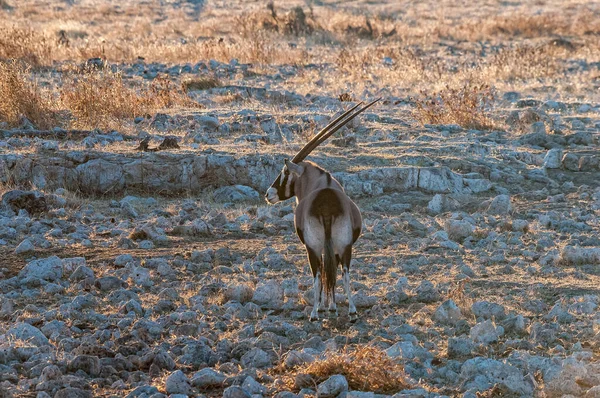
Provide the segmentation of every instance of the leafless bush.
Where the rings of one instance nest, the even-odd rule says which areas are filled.
[[[136,89],[124,81],[122,76],[119,72],[86,70],[84,73],[68,77],[65,82],[61,91],[61,102],[71,112],[74,119],[72,125],[79,128],[113,128],[121,125],[124,120],[130,120],[137,116],[143,115],[159,109],[182,105],[195,106],[197,105],[180,90],[176,88],[167,77],[157,77],[149,84]]]
[[[403,366],[389,357],[384,351],[372,346],[366,345],[351,349],[345,349],[340,352],[330,352],[323,358],[297,368],[285,377],[289,385],[298,387],[298,378],[310,378],[312,383],[318,384],[333,375],[340,374],[346,377],[351,390],[370,391],[385,394],[392,394],[410,387],[406,379]]]
[[[43,92],[31,76],[28,69],[21,64],[15,61],[9,62],[0,62],[0,93],[2,93],[2,100],[0,100],[0,121],[8,123],[9,126],[16,126],[20,123],[21,118],[25,117],[33,123],[37,128],[47,128],[51,126],[55,118],[55,114],[50,105],[51,101],[49,95]]]
[[[489,114],[490,109],[492,104],[495,100],[494,90],[486,84],[476,84],[468,82],[459,88],[452,88],[448,86],[439,92],[433,93],[421,92],[421,97],[415,100],[416,109],[414,113],[415,117],[422,123],[433,124],[457,124],[465,128],[482,129],[490,129],[494,127],[494,123]]]
[[[20,60],[32,66],[37,66],[47,64],[51,58],[52,50],[52,42],[47,37],[31,29],[26,28],[8,27],[2,27],[0,30],[0,59],[9,60]]]

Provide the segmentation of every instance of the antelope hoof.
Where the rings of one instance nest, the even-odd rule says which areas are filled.
[[[350,322],[353,323],[354,323],[358,320],[358,316],[356,312],[352,313],[349,313]]]
[[[328,318],[337,318],[338,314],[337,309],[329,309],[328,312]]]
[[[318,313],[319,312],[312,311],[309,317],[309,321],[312,322],[317,321],[319,320]]]

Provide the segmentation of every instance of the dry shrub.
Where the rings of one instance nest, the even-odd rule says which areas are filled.
[[[45,36],[29,28],[3,27],[0,30],[0,59],[11,60],[21,60],[32,66],[38,66],[47,64],[51,58],[53,46],[51,41]]]
[[[141,98],[137,92],[125,84],[120,73],[114,73],[110,71],[93,71],[89,70],[77,76],[67,78],[61,90],[61,100],[64,106],[71,111],[73,118],[72,125],[77,128],[113,128],[119,126],[122,120],[144,114],[145,110],[142,104]]]
[[[311,34],[315,30],[314,26],[314,22],[309,19],[302,8],[303,7],[297,6],[287,13],[283,22],[284,28],[284,33],[298,36],[303,35]]]
[[[467,280],[462,279],[456,286],[450,290],[448,294],[448,298],[454,301],[459,308],[464,317],[470,318],[473,314],[472,313],[472,305],[474,304],[474,300],[465,293],[465,287]]]
[[[183,81],[182,86],[184,91],[187,92],[195,90],[207,90],[213,88],[220,87],[221,83],[217,77],[212,76],[212,77],[191,78]]]
[[[201,106],[189,98],[184,92],[183,87],[179,88],[175,86],[171,80],[165,76],[158,76],[152,80],[149,86],[142,87],[140,95],[138,97],[139,102],[146,113],[156,110],[181,106],[196,108]]]
[[[491,35],[495,35],[518,36],[528,38],[534,38],[547,36],[564,35],[578,35],[596,32],[600,26],[597,19],[593,17],[592,13],[576,14],[575,16],[563,15],[556,13],[545,13],[537,15],[515,15],[508,17],[493,19],[485,28],[485,32]]]
[[[422,124],[457,124],[465,128],[480,129],[491,129],[495,127],[489,113],[492,104],[495,100],[495,95],[492,88],[486,84],[475,84],[469,81],[460,88],[451,88],[448,86],[439,92],[431,94],[421,91],[422,98],[416,99],[415,102],[416,109],[413,114]]]
[[[548,77],[558,73],[561,71],[557,54],[561,50],[549,45],[536,47],[525,45],[504,49],[492,56],[491,60],[483,69],[495,78],[511,80],[525,79],[543,77]]]
[[[49,95],[44,93],[32,78],[30,71],[20,64],[15,61],[5,63],[0,61],[0,92],[2,95],[2,100],[0,100],[0,121],[8,123],[8,125],[14,127],[20,124],[21,118],[24,117],[31,121],[36,127],[44,129],[51,127],[55,119],[55,115],[50,105],[51,101]]]
[[[267,4],[266,10],[249,13],[246,13],[235,20],[242,36],[246,36],[250,33],[260,30],[264,30],[297,36],[306,35],[310,35],[318,29],[318,25],[314,19],[312,11],[308,16],[302,7],[298,6],[285,13],[281,17],[272,1]]]
[[[529,39],[544,37],[595,35],[600,31],[600,20],[596,12],[583,8],[573,13],[545,13],[534,15],[526,15],[518,14],[475,21],[470,21],[455,27],[442,27],[436,30],[443,36],[451,36],[455,38],[472,41],[481,40],[487,40],[497,37],[504,37],[511,38],[516,37]]]
[[[175,88],[172,82],[167,77],[157,77],[149,84],[137,89],[125,83],[120,72],[113,72],[109,70],[96,71],[89,69],[80,74],[68,77],[61,90],[61,102],[73,115],[72,125],[77,128],[95,128],[108,129],[121,126],[124,120],[130,120],[138,116],[144,115],[163,108],[168,108],[176,106],[199,106],[180,90]]]
[[[354,350],[345,349],[340,352],[329,352],[324,359],[319,359],[309,364],[304,365],[296,369],[293,373],[286,376],[286,380],[290,386],[297,384],[296,377],[310,376],[313,382],[318,384],[332,376],[338,374],[345,376],[351,390],[370,391],[385,394],[392,394],[410,387],[406,379],[403,366],[392,359],[383,351],[375,347],[367,345],[358,347]]]

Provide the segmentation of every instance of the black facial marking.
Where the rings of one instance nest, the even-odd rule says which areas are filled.
[[[273,188],[277,191],[277,193],[279,200],[285,200],[290,198],[295,195],[294,188],[294,181],[292,180],[289,191],[290,195],[286,195],[286,186],[290,177],[289,175],[289,171],[285,170],[288,172],[284,172],[283,175],[284,177],[282,182],[281,179],[282,174],[280,174],[270,187]]]

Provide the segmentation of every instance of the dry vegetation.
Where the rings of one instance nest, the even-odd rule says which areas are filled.
[[[464,86],[457,88],[452,88],[448,87],[440,92],[431,94],[422,92],[422,98],[415,100],[415,118],[423,123],[434,124],[456,124],[466,128],[479,129],[489,129],[494,128],[494,123],[490,115],[490,110],[495,98],[493,90],[487,84],[475,84],[471,82],[467,82]]]
[[[31,4],[3,10],[11,22],[0,23],[0,59],[17,59],[36,69],[58,62],[79,63],[93,57],[101,57],[110,62],[134,62],[141,56],[146,62],[189,63],[212,59],[226,63],[233,59],[243,63],[253,63],[256,71],[284,64],[303,65],[317,62],[330,63],[335,67],[315,74],[307,71],[289,79],[289,87],[300,93],[317,93],[324,87],[342,92],[365,90],[369,83],[376,81],[396,95],[414,95],[422,93],[415,119],[424,123],[454,123],[473,128],[490,128],[494,125],[487,113],[492,89],[512,89],[516,85],[533,89],[544,84],[585,87],[585,81],[597,79],[599,75],[589,74],[566,78],[567,59],[584,59],[588,62],[600,61],[600,23],[595,10],[584,4],[558,11],[554,5],[539,13],[522,13],[517,6],[503,15],[492,15],[482,8],[470,19],[437,16],[418,17],[419,7],[397,18],[388,10],[367,13],[349,8],[315,7],[310,3],[284,5],[266,1],[251,7],[232,8],[230,12],[208,6],[204,8],[202,23],[178,10],[167,11],[153,6],[141,11],[130,5],[103,4],[100,11],[87,5],[52,8],[52,19],[65,22],[52,23],[44,10]],[[64,104],[72,113],[74,126],[113,126],[116,120],[128,120],[151,109],[187,104],[179,89],[138,85],[136,95],[118,75],[104,80],[99,76],[89,75],[74,82],[67,76],[63,94]],[[217,76],[184,81],[183,91],[212,88],[224,84]],[[450,57],[439,54],[435,42],[453,40]],[[157,89],[161,98],[152,104],[139,99]],[[473,85],[470,81],[483,82],[487,88]],[[115,28],[127,24],[127,33]],[[91,104],[106,109],[105,115]],[[164,15],[157,21],[153,21],[153,15]],[[108,81],[114,82],[115,87],[109,87]],[[116,101],[106,101],[113,95]]]
[[[288,373],[285,377],[290,388],[299,390],[304,387],[312,387],[335,375],[345,375],[351,390],[368,391],[384,394],[393,394],[411,386],[406,380],[403,366],[389,357],[385,352],[375,346],[365,345],[352,349],[346,348],[338,352],[328,352],[323,358],[295,369],[294,372]],[[369,372],[364,371],[369,368]]]
[[[11,127],[19,125],[24,117],[40,128],[48,128],[52,126],[55,121],[54,112],[50,105],[51,101],[50,96],[41,90],[39,86],[33,79],[28,69],[19,62],[14,61],[6,63],[0,62],[0,93],[2,93],[2,99],[0,102],[0,122],[5,122]]]
[[[0,122],[4,122],[12,128],[22,124],[24,117],[37,128],[46,129],[56,126],[89,129],[108,129],[122,126],[125,121],[129,122],[135,117],[149,114],[165,108],[184,107],[200,107],[184,93],[189,86],[179,87],[165,77],[158,77],[149,82],[127,83],[121,73],[108,70],[96,70],[88,67],[83,71],[65,73],[60,90],[44,90],[37,84],[30,68],[17,61],[0,62],[0,89],[6,98],[0,104]],[[67,111],[68,115],[60,117],[58,115],[59,111]]]

